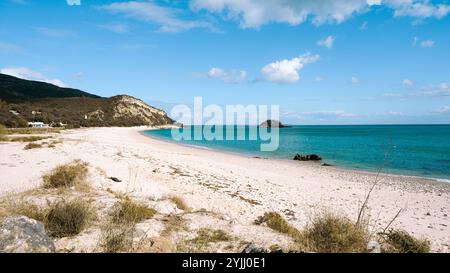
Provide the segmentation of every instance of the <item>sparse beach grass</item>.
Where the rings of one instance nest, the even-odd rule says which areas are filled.
[[[392,229],[384,233],[379,234],[385,240],[386,244],[383,250],[384,252],[405,253],[426,253],[430,252],[430,242],[425,239],[419,239],[415,238],[407,232],[403,230],[396,230]]]
[[[68,201],[58,201],[51,203],[49,203],[45,206],[41,206],[22,200],[17,201],[11,200],[3,201],[4,210],[4,216],[19,215],[23,215],[29,218],[42,222],[48,234],[53,237],[58,238],[77,235],[88,223],[95,215],[95,211],[91,207],[88,201],[79,198]]]
[[[2,131],[0,128],[0,134],[43,134],[58,133],[62,132],[60,131],[65,129],[63,128],[4,128]]]
[[[197,231],[197,237],[194,238],[189,241],[190,242],[197,245],[207,245],[210,243],[223,242],[232,240],[232,238],[228,233],[223,230],[219,229],[202,228]]]
[[[144,204],[141,204],[133,200],[129,197],[124,197],[113,205],[109,213],[109,220],[102,229],[102,233],[100,241],[100,246],[104,252],[111,253],[130,251],[133,247],[133,238],[135,230],[135,225],[140,222],[151,218],[158,212]]]
[[[135,225],[131,223],[123,223],[117,224],[112,222],[108,222],[102,229],[102,234],[100,240],[100,246],[104,252],[109,253],[115,253],[129,251],[133,246],[133,237],[135,230]]]
[[[190,208],[181,197],[175,196],[171,196],[169,199],[175,204],[178,209],[188,212],[192,210]]]
[[[111,213],[110,211],[111,222],[117,224],[135,224],[140,222],[144,220],[152,218],[158,212],[152,208],[148,207],[147,205],[138,203],[130,198],[126,197],[116,203],[112,208]]]
[[[315,217],[302,233],[302,244],[305,245],[308,251],[324,253],[338,253],[361,252],[366,252],[367,246],[370,236],[366,226],[358,226],[348,218],[331,213],[327,212]]]
[[[86,179],[88,172],[87,163],[83,162],[79,160],[76,160],[70,163],[58,166],[51,171],[47,174],[43,176],[44,188],[66,188],[75,186],[80,189],[88,189],[88,183]]]
[[[61,201],[51,205],[47,212],[45,216],[44,223],[46,229],[50,236],[58,238],[69,236],[74,236],[81,232],[87,224],[92,215],[90,204],[86,201],[82,199],[77,199],[72,201]]]
[[[254,223],[259,225],[265,223],[268,227],[281,233],[287,234],[287,235],[291,237],[295,240],[299,240],[301,237],[301,232],[297,229],[291,225],[279,214],[275,212],[267,212],[262,216],[258,217],[255,221],[256,222]]]
[[[14,137],[2,135],[0,137],[0,141],[5,142],[33,142],[48,139],[53,137],[50,136],[18,136]]]
[[[35,143],[31,142],[29,143],[26,145],[25,145],[24,149],[27,150],[39,148],[42,148],[43,146],[43,144],[39,143]]]
[[[27,202],[22,201],[18,202],[7,201],[5,205],[7,213],[7,215],[23,215],[32,219],[34,219],[38,221],[44,222],[46,214],[46,210],[34,204]]]
[[[201,228],[197,232],[196,237],[182,242],[177,245],[177,251],[185,253],[194,252],[207,252],[216,251],[213,249],[211,249],[211,245],[219,243],[230,242],[234,240],[234,237],[229,234],[225,231],[221,229]],[[231,243],[224,247],[229,249],[234,247]]]

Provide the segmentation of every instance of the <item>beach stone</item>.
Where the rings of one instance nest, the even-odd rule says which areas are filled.
[[[367,250],[371,253],[381,253],[381,247],[379,243],[375,241],[369,241],[367,245]]]
[[[314,154],[302,155],[297,153],[294,157],[293,160],[304,161],[318,161],[323,159],[319,156],[320,155]]]
[[[55,246],[53,241],[47,234],[42,223],[24,216],[12,216],[5,219],[0,226],[0,252],[7,253],[46,253],[55,252]]]
[[[110,181],[111,180],[115,182],[119,182],[118,183],[123,181],[115,177],[110,177]]]
[[[242,251],[242,253],[267,253],[269,252],[265,249],[261,247],[259,247],[253,243],[250,243],[246,245],[246,246]]]

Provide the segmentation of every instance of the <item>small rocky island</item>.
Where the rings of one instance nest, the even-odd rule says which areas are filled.
[[[266,120],[260,124],[260,127],[267,128],[284,128],[289,126],[283,125],[280,121],[276,120]]]

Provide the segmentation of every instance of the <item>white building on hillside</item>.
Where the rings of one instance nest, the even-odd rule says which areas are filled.
[[[28,122],[28,127],[37,128],[46,128],[50,126],[47,124],[42,123],[44,122]]]

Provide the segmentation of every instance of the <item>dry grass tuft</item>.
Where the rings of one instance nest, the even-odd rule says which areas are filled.
[[[17,202],[13,200],[8,200],[2,203],[2,205],[4,210],[4,216],[15,215],[23,215],[29,218],[37,220],[42,222],[45,220],[46,210],[39,207],[39,206],[22,201],[22,200]]]
[[[109,222],[104,227],[102,231],[102,236],[100,241],[100,245],[104,252],[110,253],[125,252],[133,250],[133,240],[136,224],[144,220],[152,218],[157,212],[157,211],[143,204],[139,204],[128,197],[127,196],[113,205],[109,214],[110,218]]]
[[[345,217],[338,216],[330,213],[325,213],[317,217],[311,223],[304,231],[302,235],[302,243],[309,251],[325,253],[334,253],[365,252],[370,236],[365,225],[364,227],[358,226],[349,219]]]
[[[169,199],[175,204],[178,209],[188,212],[192,210],[188,206],[183,199],[177,196],[171,196]]]
[[[298,240],[301,236],[301,232],[297,229],[291,225],[279,214],[275,212],[267,212],[263,215],[265,216],[260,216],[256,221],[255,219],[255,224],[260,224],[265,223],[268,227],[281,233],[287,234],[288,235],[296,240]]]
[[[7,130],[5,126],[2,124],[0,124],[0,135],[4,135],[7,134]]]
[[[232,240],[232,238],[229,234],[222,230],[215,230],[207,228],[202,228],[197,231],[197,237],[191,240],[191,242],[198,244],[204,244],[228,241]]]
[[[177,250],[181,252],[204,252],[207,250],[211,243],[228,242],[233,240],[233,237],[226,232],[222,230],[215,230],[208,228],[202,228],[197,231],[197,235],[194,239],[187,240],[182,244],[177,245]]]
[[[144,220],[152,218],[157,212],[157,211],[143,204],[138,203],[129,198],[125,198],[115,204],[110,212],[111,222],[115,224],[135,224],[140,222]]]
[[[61,201],[51,205],[46,214],[44,220],[44,224],[46,229],[50,236],[58,238],[72,236],[79,234],[88,223],[92,216],[90,205],[87,201],[81,199],[77,199],[72,201],[67,202],[65,201]]]
[[[86,180],[88,171],[87,163],[83,162],[79,160],[73,162],[68,164],[58,166],[49,173],[43,176],[44,186],[46,188],[66,188],[75,186],[81,189],[85,189],[89,186]]]
[[[39,143],[35,143],[31,142],[27,144],[24,148],[26,150],[34,149],[38,148],[42,148],[43,146],[43,145]]]
[[[102,235],[100,241],[100,245],[105,253],[111,253],[126,252],[133,248],[133,238],[135,230],[134,224],[126,223],[117,224],[113,223],[109,223],[102,229]]]
[[[63,130],[63,128],[4,128],[4,134],[43,134],[56,133],[60,133],[61,130]],[[0,133],[1,135],[1,130]]]
[[[415,238],[407,232],[403,230],[396,230],[392,229],[387,232],[380,234],[387,244],[386,249],[385,247],[384,252],[403,253],[426,253],[430,252],[430,243],[428,240]]]

